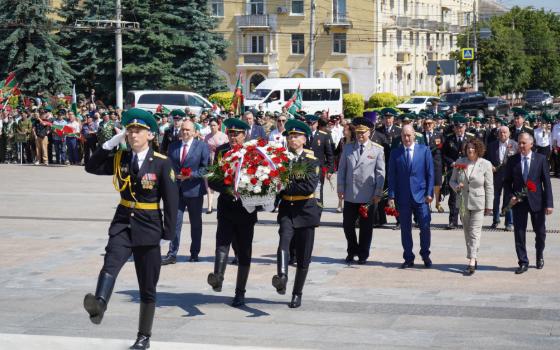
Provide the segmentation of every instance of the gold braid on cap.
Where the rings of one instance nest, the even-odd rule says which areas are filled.
[[[113,168],[114,166],[113,184],[115,188],[118,192],[123,192],[128,187],[131,195],[133,199],[137,202],[134,191],[133,193],[132,191],[130,174],[124,179],[121,172],[120,163],[122,156],[122,151],[117,151],[114,157]],[[120,180],[123,184],[120,188],[119,184]]]

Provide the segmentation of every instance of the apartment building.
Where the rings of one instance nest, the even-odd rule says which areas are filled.
[[[220,73],[232,89],[239,74],[243,79],[245,91],[250,91],[264,79],[276,77],[334,77],[342,79],[344,92],[359,92],[366,98],[376,92],[392,92],[400,96],[423,90],[435,91],[434,76],[428,75],[427,66],[428,61],[449,59],[449,53],[457,48],[457,36],[472,20],[473,2],[464,0],[315,0],[315,23],[314,27],[315,47],[314,73],[309,74],[311,0],[208,0],[211,12],[218,22],[217,31],[223,33],[226,40],[231,42],[226,60],[217,62]],[[456,75],[444,76],[443,90],[452,90],[458,79]]]

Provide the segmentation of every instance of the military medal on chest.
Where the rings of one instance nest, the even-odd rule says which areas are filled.
[[[157,175],[153,173],[148,173],[144,175],[141,180],[142,188],[145,189],[149,190],[153,189],[156,183],[157,179]]]

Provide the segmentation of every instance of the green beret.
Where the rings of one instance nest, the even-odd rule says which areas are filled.
[[[468,119],[461,114],[459,113],[455,113],[452,118],[452,122],[456,125],[454,126],[462,126],[467,123],[468,123]]]
[[[397,110],[393,109],[395,108],[386,107],[386,108],[381,109],[380,114],[383,116],[391,116],[396,117],[398,114]]]
[[[177,117],[182,118],[186,117],[186,113],[182,110],[180,109],[176,109],[171,111],[170,116],[175,117]],[[173,118],[175,119],[177,118]]]
[[[314,122],[318,121],[319,117],[316,115],[311,114],[307,114],[306,116],[305,114],[305,118],[306,122],[310,122],[314,123]]]
[[[247,123],[240,119],[236,118],[229,118],[223,121],[224,124],[228,130],[245,132],[250,129],[250,127]]]
[[[144,110],[137,108],[133,108],[123,112],[121,124],[126,128],[133,126],[137,126],[145,128],[153,132],[158,132],[158,128],[156,120],[152,114]]]
[[[417,118],[416,114],[408,113],[404,113],[400,115],[399,118],[402,121],[412,121],[417,119]]]
[[[472,120],[475,122],[486,123],[486,118],[480,117],[476,116],[478,117],[476,117]]]
[[[291,119],[286,122],[285,127],[286,130],[283,133],[284,136],[286,136],[293,133],[298,134],[302,134],[306,136],[310,136],[312,132],[311,131],[310,127],[305,123],[301,121],[295,119]]]
[[[507,126],[508,123],[507,120],[506,120],[502,118],[497,117],[496,116],[495,121],[503,126]]]
[[[514,116],[521,116],[525,117],[528,113],[527,111],[522,108],[516,107],[514,107],[510,110],[513,112]]]

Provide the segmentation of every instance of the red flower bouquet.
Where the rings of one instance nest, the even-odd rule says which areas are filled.
[[[181,168],[181,171],[180,172],[182,176],[187,177],[191,176],[192,172],[192,169],[189,167],[185,168]]]
[[[390,206],[384,208],[384,210],[385,214],[389,216],[395,216],[393,217],[398,218],[400,214],[399,213],[397,209],[393,207],[388,207]]]
[[[360,205],[359,210],[359,215],[363,218],[368,218],[368,211],[371,204],[369,203],[365,204]]]
[[[537,184],[532,181],[528,179],[524,187],[521,192],[518,192],[513,195],[517,198],[517,203],[522,202],[523,200],[527,198],[529,192],[535,193],[537,190]],[[511,201],[510,203],[502,209],[502,215],[504,215],[516,204],[511,204]]]

